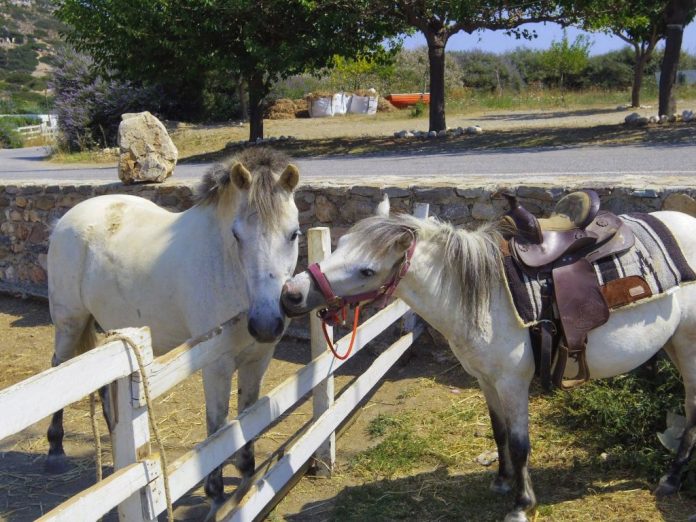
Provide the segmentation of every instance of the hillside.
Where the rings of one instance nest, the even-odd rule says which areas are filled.
[[[54,63],[57,49],[62,45],[59,33],[62,24],[52,16],[53,8],[51,0],[0,0],[0,113],[34,113],[45,112],[51,106],[51,94],[48,88],[48,76]]]

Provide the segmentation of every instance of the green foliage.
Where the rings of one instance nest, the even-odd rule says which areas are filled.
[[[42,120],[38,116],[28,115],[19,115],[15,116],[1,116],[0,119],[3,123],[6,123],[15,128],[18,127],[36,125],[41,124]]]
[[[566,32],[560,41],[553,41],[549,49],[542,54],[541,61],[546,71],[546,76],[555,80],[558,86],[562,89],[564,85],[564,80],[570,77],[580,74],[584,69],[587,66],[590,48],[592,43],[588,37],[584,35],[578,35],[573,43],[569,43]]]
[[[420,117],[425,113],[426,107],[425,103],[421,100],[420,100],[410,109],[410,113],[411,117],[416,118]]]
[[[677,371],[669,361],[661,359],[656,362],[654,375],[645,368],[616,378],[591,382],[569,393],[557,392],[553,398],[553,404],[557,413],[553,420],[561,427],[594,444],[598,452],[607,451],[611,459],[623,466],[635,468],[648,475],[651,480],[658,478],[671,458],[669,452],[660,445],[655,433],[664,431],[667,411],[683,413],[683,386]]]
[[[450,53],[452,59],[457,60],[461,73],[461,84],[468,88],[502,93],[503,90],[511,90],[518,91],[522,88],[523,82],[520,73],[507,55],[501,55],[479,51],[465,52]]]
[[[5,49],[0,49],[0,68],[9,71],[25,72],[32,73],[38,64],[37,52],[32,43],[28,43],[16,47]]]
[[[0,148],[19,148],[23,146],[23,141],[21,135],[15,130],[16,126],[12,122],[8,121],[4,118],[0,118]]]

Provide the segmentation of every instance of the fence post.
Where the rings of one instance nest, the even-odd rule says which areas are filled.
[[[410,332],[414,330],[418,317],[412,310],[403,315],[401,324],[402,328],[402,332]],[[429,203],[415,203],[413,211],[413,216],[422,219],[426,219],[429,214]]]
[[[136,364],[133,374],[114,382],[111,386],[111,397],[115,421],[111,435],[114,467],[115,471],[144,459],[151,455],[149,423],[146,405],[139,406],[140,388],[141,384],[136,377],[138,369]],[[154,498],[155,493],[152,489],[156,482],[134,494],[118,506],[119,520],[124,521],[156,521],[157,517],[154,513],[153,504],[159,500]],[[129,337],[139,346],[146,372],[153,359],[150,330],[146,328],[138,329],[129,328],[117,332]]]
[[[308,264],[320,262],[331,253],[331,242],[330,229],[326,227],[316,227],[308,230],[307,236],[308,248]],[[315,453],[312,466],[315,474],[323,476],[331,475],[335,461],[335,433],[332,433],[326,441],[320,445]],[[331,373],[327,378],[315,387],[313,393],[313,420],[317,419],[334,403],[334,377]],[[323,333],[320,319],[314,314],[310,314],[311,354],[313,360],[327,351],[327,345]],[[329,338],[333,340],[333,328],[327,327]]]

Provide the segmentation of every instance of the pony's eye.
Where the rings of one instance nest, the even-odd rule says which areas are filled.
[[[291,234],[290,239],[291,242],[296,240],[301,234],[301,232],[300,230],[296,230]]]
[[[364,268],[360,270],[360,274],[364,277],[371,277],[375,275],[375,271],[369,268]]]

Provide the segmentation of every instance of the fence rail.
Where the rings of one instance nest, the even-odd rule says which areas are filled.
[[[166,509],[162,468],[159,459],[150,452],[150,434],[142,378],[138,370],[136,355],[126,342],[119,340],[110,342],[0,392],[0,439],[18,432],[54,412],[109,384],[113,387],[111,396],[115,398],[116,424],[112,433],[115,472],[104,480],[77,494],[41,518],[43,522],[82,520],[96,520],[118,505],[121,519],[154,521]],[[314,391],[314,423],[288,448],[278,462],[256,481],[240,502],[235,498],[223,505],[217,515],[218,520],[248,521],[260,515],[313,455],[330,474],[335,456],[335,431],[420,334],[421,328],[408,318],[409,331],[378,357],[367,371],[360,376],[334,401],[333,375],[346,361],[335,359],[329,351],[317,323],[312,324],[312,346],[313,360],[206,439],[168,465],[167,472],[172,499],[179,499],[234,453],[256,437],[309,393]],[[190,340],[161,357],[153,358],[149,330],[145,328],[119,331],[138,345],[150,388],[151,398],[157,397],[220,356],[208,342],[225,328],[246,328],[245,314],[241,314],[206,335]],[[357,331],[352,358],[388,327],[409,313],[409,307],[398,299],[362,324]],[[329,230],[309,231],[310,257],[319,261],[330,252]],[[349,342],[350,334],[337,342],[343,347]],[[417,214],[427,215],[427,207],[418,209]]]
[[[38,125],[24,126],[16,128],[16,131],[25,137],[29,138],[41,136],[50,137],[54,137],[57,133],[57,127],[53,126],[49,126],[44,124],[40,124]]]

